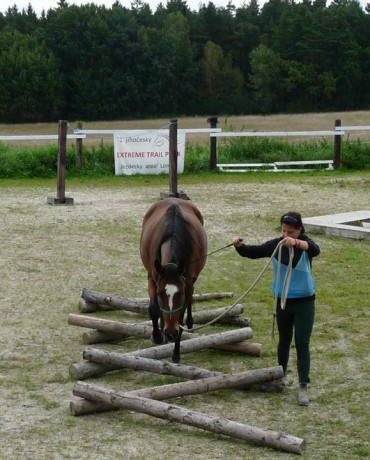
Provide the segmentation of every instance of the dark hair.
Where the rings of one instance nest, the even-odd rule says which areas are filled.
[[[295,228],[301,230],[301,234],[305,233],[305,229],[303,225],[301,214],[297,212],[291,211],[289,211],[282,216],[279,223],[283,224],[283,223],[291,225]]]

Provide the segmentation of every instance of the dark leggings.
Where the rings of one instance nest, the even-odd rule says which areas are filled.
[[[286,373],[289,359],[289,353],[294,331],[294,336],[297,355],[297,365],[299,381],[302,385],[310,382],[309,376],[310,366],[310,351],[309,347],[310,339],[313,327],[315,311],[315,299],[302,299],[302,302],[295,298],[293,302],[288,300],[284,310],[281,310],[280,301],[278,301],[276,317],[279,334],[278,355],[278,362]]]

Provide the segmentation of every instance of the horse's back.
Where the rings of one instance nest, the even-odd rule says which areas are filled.
[[[155,218],[156,222],[157,221],[161,220],[164,216],[168,208],[172,205],[178,206],[185,215],[185,216],[189,216],[194,215],[198,219],[203,227],[204,222],[203,217],[201,213],[197,207],[190,201],[177,198],[168,198],[163,200],[162,200],[155,203],[150,207],[144,217],[143,222],[143,228],[149,220]]]
[[[172,206],[176,206],[180,211],[188,225],[189,230],[194,244],[189,250],[192,260],[200,260],[192,266],[199,273],[202,269],[205,263],[205,259],[207,251],[207,239],[205,231],[203,227],[204,221],[202,214],[196,206],[190,201],[177,198],[167,198],[153,204],[148,210],[143,220],[140,247],[141,257],[146,268],[149,269],[152,263],[161,240],[161,234],[165,224],[166,211]]]

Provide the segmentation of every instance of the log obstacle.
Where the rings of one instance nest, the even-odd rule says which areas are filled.
[[[221,372],[211,371],[206,369],[147,358],[114,352],[109,352],[98,349],[88,348],[83,353],[84,359],[97,363],[114,365],[119,367],[145,371],[174,376],[194,380],[226,375]],[[269,376],[268,371],[254,370],[249,372],[246,376],[250,375],[252,378],[249,382],[245,381],[239,389],[244,390],[252,389],[258,391],[275,391],[280,392],[284,390],[285,386],[281,379],[282,375],[279,368],[271,368],[277,375]],[[99,412],[112,410],[112,407],[96,402],[82,400],[78,400],[70,403],[70,410],[72,415],[85,415],[94,412]]]
[[[204,348],[213,348],[228,343],[239,342],[253,337],[252,328],[245,328],[192,338],[181,342],[180,347],[181,353],[189,353]],[[69,369],[70,376],[76,379],[82,380],[90,377],[94,377],[104,373],[120,369],[121,368],[114,366],[83,361],[71,365]],[[173,352],[173,344],[166,344],[126,353],[131,356],[139,356],[156,359],[169,358]]]
[[[133,299],[116,296],[112,296],[84,288],[79,303],[79,309],[81,313],[92,313],[98,310],[106,311],[117,310],[123,310],[140,314],[145,316],[149,316],[149,299]],[[191,313],[195,324],[204,324],[214,319],[223,314],[225,314],[214,323],[229,324],[241,327],[246,327],[250,325],[250,319],[239,315],[245,310],[241,304],[237,304],[233,308],[229,310],[230,307],[224,307],[196,312]],[[207,300],[213,298],[233,297],[233,293],[229,292],[221,293],[200,294],[192,296],[195,301]]]
[[[180,364],[149,358],[145,358],[138,356],[133,356],[126,353],[111,352],[93,348],[89,348],[83,351],[83,359],[93,362],[103,364],[107,364],[119,367],[120,369],[127,368],[135,370],[140,370],[163,374],[171,375],[193,380],[215,376],[225,375],[222,372],[212,371],[197,367]],[[281,381],[271,386],[271,390],[277,391],[285,389]],[[270,386],[263,384],[262,388],[255,386],[254,389],[261,389],[266,392]],[[266,380],[260,379],[264,382]]]
[[[149,303],[149,298],[137,299],[133,299],[109,295],[85,288],[83,288],[81,296],[86,303],[87,307],[93,309],[88,312],[95,311],[99,309],[108,310],[125,310],[139,313],[148,309]],[[234,294],[231,292],[222,292],[218,293],[193,294],[193,301],[201,301],[214,299],[231,298]],[[140,307],[147,307],[143,309]],[[94,306],[96,310],[93,310]]]
[[[206,377],[184,382],[152,387],[138,390],[130,391],[129,394],[157,400],[162,400],[181,397],[229,388],[243,389],[244,390],[249,389],[263,382],[268,383],[274,380],[280,379],[285,375],[281,366],[274,367],[254,370],[231,374],[227,374],[217,373],[201,369],[197,371],[197,375],[207,375]],[[111,405],[91,400],[90,402],[88,397],[87,401],[82,399],[70,402],[70,411],[73,416],[86,415],[90,413],[114,410],[116,408]],[[74,385],[77,391],[73,390],[74,396],[82,396],[78,391],[78,386]],[[145,370],[151,370],[151,366],[147,367],[144,363]],[[154,361],[149,359],[141,359],[143,363],[146,361]],[[191,367],[178,365],[180,367]]]
[[[198,412],[193,411],[168,403],[138,396],[133,396],[128,392],[108,390],[101,387],[83,382],[77,382],[74,387],[74,393],[83,398],[108,404],[114,407],[125,409],[149,415],[166,420],[200,428],[215,433],[250,442],[257,445],[265,446],[292,453],[301,454],[306,450],[306,444],[305,440],[285,433],[266,430],[237,422],[232,421],[224,418],[214,417]]]
[[[71,325],[94,329],[101,331],[108,334],[108,338],[115,340],[132,337],[136,337],[149,339],[151,337],[152,327],[150,322],[139,324],[128,323],[102,319],[84,315],[70,314],[68,316],[68,324]],[[257,343],[243,342],[238,344],[223,344],[212,347],[226,351],[232,351],[249,354],[253,356],[260,356],[261,354],[262,345]],[[187,340],[195,338],[203,337],[193,333],[188,333],[184,331],[182,334],[182,340]],[[95,338],[98,336],[94,333]]]

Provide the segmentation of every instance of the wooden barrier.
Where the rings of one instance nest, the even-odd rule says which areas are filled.
[[[262,429],[236,422],[223,418],[214,417],[201,413],[193,411],[171,404],[137,396],[133,396],[128,393],[118,391],[108,390],[101,387],[83,382],[79,382],[75,384],[74,390],[79,396],[120,408],[142,413],[166,420],[200,428],[215,433],[250,442],[257,445],[265,446],[284,451],[298,454],[302,454],[306,448],[306,443],[303,439],[283,433]]]
[[[148,316],[149,298],[135,299],[109,295],[96,291],[83,288],[81,295],[81,298],[85,300],[85,304],[82,302],[81,307],[85,305],[92,310],[83,312],[90,312],[98,310],[96,309],[109,310],[124,310],[139,313]],[[220,292],[218,293],[194,294],[193,297],[193,301],[199,301],[215,299],[231,298],[234,294],[231,292]],[[233,316],[233,313],[229,314]]]
[[[84,344],[92,344],[110,342],[115,342],[127,339],[127,335],[118,333],[100,331],[98,330],[90,330],[82,334],[82,340]],[[233,325],[240,327],[249,327],[251,323],[249,318],[236,316],[228,318],[228,324]],[[255,351],[253,353],[250,346],[252,342],[248,342],[247,348],[252,352],[248,352],[248,354],[252,354],[254,356],[260,356],[261,351],[259,347],[255,347]],[[235,351],[243,352],[242,351],[243,344],[233,344],[232,347],[236,347]],[[147,325],[151,325],[150,321],[139,323],[140,324]],[[233,351],[232,349],[228,348],[227,351]],[[258,348],[260,350],[257,352]]]
[[[68,317],[68,324],[71,325],[94,329],[107,333],[108,333],[108,337],[113,337],[113,340],[134,337],[149,339],[152,333],[152,327],[150,322],[141,324],[126,323],[81,315],[69,314]],[[261,344],[246,342],[234,344],[228,343],[214,346],[215,348],[227,351],[234,351],[236,352],[250,354],[254,356],[260,356],[262,347]],[[182,340],[186,340],[203,337],[193,333],[183,332],[182,335]]]
[[[204,348],[214,348],[229,343],[238,342],[252,338],[253,334],[251,328],[246,328],[203,336],[187,340],[181,342],[181,353],[189,353]],[[90,377],[94,377],[110,371],[118,370],[120,367],[83,361],[70,366],[69,371],[71,377],[82,380]],[[167,358],[173,354],[173,344],[167,344],[127,353],[131,356],[139,356],[157,359]]]
[[[213,372],[202,369],[196,369],[196,376],[201,375],[205,377],[185,382],[177,383],[130,391],[129,394],[145,397],[157,400],[161,400],[203,393],[222,389],[231,388],[242,390],[246,390],[252,388],[258,388],[260,383],[269,384],[275,381],[281,382],[284,373],[281,365],[276,367],[252,370],[239,373],[229,374],[225,374],[218,372]],[[110,404],[107,404],[91,401],[87,398],[88,403],[82,399],[75,400],[70,403],[70,413],[75,416],[84,415],[96,412],[109,411],[116,408]],[[137,362],[140,366],[135,369],[150,370],[159,368],[165,368],[167,363],[154,360],[140,358]],[[185,366],[174,364],[171,367],[185,368],[184,375],[194,375],[190,366]],[[81,396],[78,391],[73,390],[74,396]],[[77,384],[74,388],[78,388]]]

